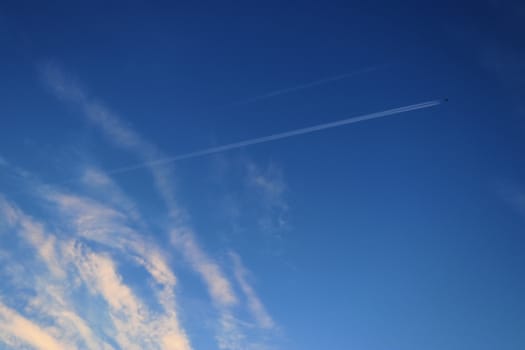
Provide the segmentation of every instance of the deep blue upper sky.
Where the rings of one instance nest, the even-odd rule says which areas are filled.
[[[40,72],[49,65],[60,67],[90,99],[98,101],[167,156],[391,108],[446,97],[450,102],[433,108],[176,163],[173,169],[177,200],[202,249],[233,279],[228,251],[236,251],[251,274],[250,280],[276,326],[259,337],[281,350],[350,349],[366,350],[408,349],[488,349],[516,350],[525,348],[524,254],[525,200],[525,28],[525,6],[517,1],[395,3],[387,2],[216,2],[191,4],[137,1],[100,3],[6,1],[0,7],[0,156],[10,164],[30,172],[39,182],[70,191],[80,191],[76,180],[86,163],[107,171],[145,160],[116,147],[82,116],[81,108],[54,95]],[[166,248],[176,276],[181,323],[195,349],[218,349],[210,324],[199,320],[214,307],[191,267]],[[112,176],[138,204],[156,243],[166,247],[170,238],[161,228],[170,223],[144,169]],[[56,220],[31,198],[32,185],[18,179],[6,165],[0,178],[0,194],[46,224]],[[253,101],[254,97],[351,72],[359,72],[347,78]],[[0,289],[0,300],[8,304],[10,288]],[[130,274],[130,285],[141,279],[122,266],[122,275]],[[9,306],[24,315],[23,305]],[[241,309],[239,319],[250,319]],[[4,334],[0,326],[0,349]],[[11,249],[7,240],[2,249]]]

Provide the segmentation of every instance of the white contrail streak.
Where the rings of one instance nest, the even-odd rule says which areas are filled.
[[[439,105],[447,100],[434,100],[396,108],[349,118],[336,121],[274,134],[242,141],[196,151],[180,155],[134,165],[115,169],[107,172],[111,174],[122,173],[138,169],[149,166],[165,164],[191,158],[199,157],[253,145],[301,135],[341,126],[384,117],[427,108]]]
[[[377,70],[388,65],[386,64],[380,65],[366,68],[352,72],[326,78],[290,87],[272,91],[265,94],[260,95],[224,105],[223,107],[229,106],[242,105],[249,104],[255,102],[290,93],[300,90],[311,88],[317,86],[322,85],[341,80],[349,78],[359,74],[363,74],[369,72]]]

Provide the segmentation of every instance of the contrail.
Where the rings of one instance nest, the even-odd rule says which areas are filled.
[[[384,117],[427,108],[439,105],[448,100],[446,99],[439,99],[382,111],[358,116],[327,123],[317,125],[274,134],[233,143],[215,147],[208,148],[188,153],[166,158],[115,169],[109,171],[108,174],[114,174],[127,172],[153,165],[160,165],[187,159],[199,157],[248,146],[311,133],[327,129],[339,127],[345,125]]]
[[[361,74],[377,70],[388,65],[384,64],[382,65],[374,66],[365,68],[352,72],[330,77],[310,82],[287,88],[272,91],[265,94],[259,95],[254,97],[239,101],[230,103],[222,106],[223,107],[241,105],[243,105],[259,101],[264,100],[277,96],[282,95],[309,88],[349,78],[359,74]]]

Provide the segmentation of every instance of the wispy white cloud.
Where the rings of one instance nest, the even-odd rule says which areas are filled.
[[[10,225],[13,226],[17,223],[19,216],[19,214],[16,208],[11,205],[1,194],[0,197],[0,212],[5,222]]]
[[[5,219],[20,238],[34,249],[50,273],[46,275],[44,270],[35,274],[24,272],[24,278],[31,280],[23,288],[32,288],[33,292],[24,303],[34,318],[52,320],[50,334],[60,341],[70,344],[65,348],[111,349],[110,345],[101,340],[100,336],[110,336],[124,349],[168,349],[187,350],[191,349],[189,341],[178,320],[174,291],[175,278],[165,261],[162,252],[151,243],[141,239],[135,232],[125,226],[126,218],[124,214],[91,199],[54,192],[47,188],[38,192],[45,194],[45,200],[55,201],[58,213],[54,219],[55,225],[68,232],[68,238],[62,235],[59,240],[56,236],[47,232],[43,224],[33,219],[4,198],[0,198],[0,218]],[[115,249],[122,256],[131,256],[134,262],[144,267],[160,287],[154,291],[157,301],[163,308],[163,312],[153,312],[136,296],[131,288],[122,281],[110,252],[96,253],[78,239],[91,241],[91,230],[96,231],[94,237],[104,237],[96,242]],[[107,314],[113,331],[106,335],[97,334],[91,324],[79,316],[74,309],[79,306],[71,302],[71,293],[82,286],[107,302]],[[126,231],[132,239],[104,240],[105,230]],[[19,339],[20,335],[4,325],[4,334],[0,340],[6,342],[13,337]],[[59,208],[60,205],[67,206],[69,211]],[[35,265],[28,261],[29,267],[33,270]],[[100,319],[89,321],[99,323]]]
[[[281,198],[286,188],[280,170],[277,169],[275,165],[271,164],[264,171],[260,168],[256,166],[253,162],[249,162],[247,165],[249,177],[249,182],[254,186],[260,189],[260,190],[264,196],[282,206],[286,206]]]
[[[89,166],[84,168],[81,180],[83,184],[108,203],[118,208],[125,213],[136,222],[143,225],[144,224],[141,218],[140,211],[136,203],[132,199],[128,197],[118,184],[107,174],[101,170],[93,166]]]
[[[4,198],[0,196],[0,217],[9,217],[10,231],[19,237],[31,247],[37,254],[38,258],[45,268],[37,273],[28,273],[35,268],[32,262],[25,261],[25,266],[15,263],[8,258],[10,268],[5,272],[13,277],[7,282],[14,282],[16,286],[34,290],[25,300],[26,308],[37,318],[52,320],[52,326],[47,333],[56,342],[62,344],[69,344],[63,348],[71,349],[82,343],[89,349],[111,349],[105,343],[97,339],[85,322],[75,311],[73,306],[69,304],[66,291],[70,283],[66,277],[66,270],[57,250],[57,241],[55,236],[47,232],[42,224],[23,212]],[[4,330],[6,337],[1,337],[0,341],[6,340],[9,336],[25,340],[26,334],[22,334],[4,325],[0,325]],[[40,326],[32,321],[15,318],[26,330],[37,331]],[[46,349],[57,345],[50,341],[48,337],[44,337],[41,344]],[[31,335],[26,335],[31,339],[38,339]]]
[[[179,324],[177,316],[174,290],[176,279],[168,265],[165,257],[165,253],[137,232],[129,223],[124,213],[97,201],[84,197],[52,193],[48,193],[47,198],[57,204],[57,209],[67,217],[69,222],[80,237],[103,244],[124,253],[136,263],[144,267],[159,287],[154,290],[158,302],[163,308],[167,318],[171,324],[171,330],[160,335],[166,345],[176,340],[180,344],[186,344],[184,349],[189,349],[189,341]],[[88,255],[91,259],[84,258],[83,263],[78,265],[79,258],[71,260],[76,262],[80,273],[87,280],[94,275],[87,272],[106,271],[104,282],[112,282],[107,289],[100,289],[100,293],[105,296],[116,295],[129,296],[121,300],[128,300],[127,305],[133,306],[130,315],[135,314],[141,310],[133,300],[125,287],[119,286],[115,268],[107,256]],[[76,252],[69,246],[69,256],[83,257],[77,248]],[[125,201],[123,206],[134,206],[129,199],[122,197]],[[115,307],[114,300],[108,300],[108,304]],[[112,289],[119,291],[119,293],[107,292]],[[120,326],[123,321],[116,320]],[[112,183],[106,181],[106,186]],[[129,315],[124,318],[130,320]]]
[[[224,312],[220,317],[219,323],[221,331],[217,334],[217,341],[219,349],[223,350],[244,350],[243,345],[245,342],[245,337],[238,324],[238,320],[229,312]]]
[[[53,274],[58,277],[64,277],[64,272],[56,256],[55,247],[56,239],[54,235],[45,233],[43,225],[24,213],[15,206],[8,202],[4,197],[0,195],[0,213],[10,226],[12,228],[16,229],[19,235],[34,249],[35,249],[39,256]]]
[[[235,277],[248,302],[248,307],[259,327],[266,329],[270,329],[274,327],[274,322],[266,310],[254,289],[247,280],[248,274],[248,270],[245,268],[239,255],[232,251],[229,254],[233,264],[234,272]]]
[[[85,118],[94,125],[106,136],[108,140],[116,146],[133,153],[140,159],[145,162],[162,157],[162,152],[132,129],[125,125],[119,117],[102,104],[89,97],[76,81],[66,74],[56,65],[49,63],[41,66],[41,71],[44,81],[54,94],[56,96],[61,99],[74,104],[81,109]],[[165,200],[170,210],[170,215],[174,218],[178,218],[181,214],[178,209],[174,196],[174,189],[171,181],[172,175],[172,170],[168,167],[152,165],[148,167],[153,177],[154,183],[163,199]]]
[[[232,305],[236,303],[236,297],[230,282],[218,264],[214,262],[212,258],[207,255],[197,242],[193,232],[184,221],[185,216],[175,200],[172,182],[173,175],[170,168],[152,164],[147,166],[153,177],[155,186],[166,205],[172,221],[171,238],[175,247],[179,249],[193,269],[201,276],[215,305]],[[80,87],[55,66],[51,65],[45,65],[42,70],[45,81],[48,85],[59,98],[75,103],[81,108],[86,118],[100,129],[113,144],[138,156],[142,161],[147,162],[163,157],[158,149],[133,130],[125,125],[120,119],[102,104],[92,101]],[[100,230],[90,230],[91,235],[95,232],[100,233]],[[100,222],[100,216],[97,216],[97,222]],[[101,213],[102,216],[109,215],[106,213]],[[89,221],[89,217],[82,220]]]
[[[0,332],[4,332],[17,339],[37,349],[46,350],[65,350],[70,348],[68,344],[62,343],[53,336],[46,330],[37,324],[26,318],[0,301]],[[5,337],[12,344],[16,343],[15,339]]]
[[[196,243],[192,236],[191,232],[181,229],[176,230],[172,230],[172,243],[180,249],[192,265],[195,267],[209,287],[209,292],[215,302],[220,306],[229,306],[237,303],[237,298],[233,291],[230,283],[219,269],[218,265],[213,262],[202,250]]]
[[[266,339],[252,336],[253,326],[249,323],[243,321],[236,317],[231,313],[226,312],[221,315],[220,322],[221,332],[216,336],[219,349],[224,350],[276,350],[278,348]]]
[[[128,126],[116,115],[101,103],[88,96],[80,86],[54,65],[44,65],[42,71],[44,79],[54,94],[60,99],[73,104],[81,110],[86,119],[98,128],[114,145],[135,155],[152,176],[154,186],[166,205],[169,222],[168,234],[171,243],[201,278],[219,315],[217,339],[237,339],[238,341],[218,342],[221,349],[248,349],[247,345],[252,344],[249,340],[241,342],[246,336],[239,322],[223,322],[235,320],[234,312],[239,303],[234,287],[221,266],[203,249],[188,222],[187,215],[176,199],[173,183],[173,169],[167,165],[157,164],[155,160],[167,158],[158,148]],[[175,278],[166,265],[163,252],[152,248],[152,244],[143,239],[128,219],[140,221],[140,214],[137,208],[110,179],[108,175],[98,170],[88,169],[81,180],[90,187],[105,188],[104,192],[110,193],[111,200],[106,204],[91,198],[54,191],[46,191],[43,196],[56,205],[71,229],[82,239],[102,244],[118,251],[125,251],[133,257],[134,261],[144,267],[157,283],[165,287],[156,290],[157,299],[163,306],[167,315],[176,316],[173,289]],[[138,327],[147,321],[160,328],[165,327],[165,321],[154,323],[145,306],[131,290],[125,287],[117,272],[118,265],[111,259],[111,255],[89,252],[88,248],[77,242],[73,246],[69,246],[71,262],[77,269],[85,285],[98,286],[95,292],[104,298],[115,314],[122,314],[119,310],[132,310],[131,314],[137,313],[142,317],[134,321]],[[164,346],[178,349],[188,343],[181,328],[174,322],[177,326],[174,332],[169,333],[150,330]],[[132,347],[134,343],[130,325],[120,325],[121,319],[113,315],[112,320],[116,328],[122,327],[118,342]],[[116,304],[110,299],[110,289],[121,295],[127,306]],[[95,276],[94,272],[102,269],[106,273]]]
[[[92,294],[101,296],[108,306],[108,314],[115,329],[114,338],[122,349],[171,349],[173,342],[179,345],[178,349],[185,350],[191,349],[186,333],[180,328],[174,309],[162,315],[155,315],[133,291],[130,286],[126,285],[118,272],[115,261],[107,254],[94,252],[84,245],[76,242],[69,245],[68,257],[77,270],[84,284]],[[164,340],[171,339],[171,343]]]
[[[149,310],[123,281],[117,270],[115,263],[108,254],[96,253],[78,243],[70,248],[70,259],[77,269],[84,283],[92,293],[100,295],[109,307],[109,315],[116,329],[116,340],[121,348],[128,349],[160,348],[168,349],[174,343],[179,345],[181,350],[187,350],[191,348],[184,332],[180,330],[177,319],[172,317],[164,318],[155,318],[151,316]],[[171,339],[170,343],[165,341]]]
[[[258,166],[252,161],[246,161],[246,167],[247,173],[246,178],[248,186],[256,192],[261,211],[258,219],[260,227],[264,232],[274,235],[279,235],[285,230],[289,228],[288,213],[288,204],[285,197],[287,189],[280,169],[276,165],[271,163],[265,167]]]
[[[143,235],[136,231],[129,225],[122,223],[118,216],[113,215],[108,221],[115,223],[121,228],[117,231],[127,236],[120,241],[114,239],[104,242],[109,245],[118,243],[117,248],[125,248],[137,254],[134,259],[147,269],[156,282],[168,288],[174,288],[176,280],[168,265],[165,252],[154,246],[152,242],[148,242]],[[105,199],[110,202],[113,206],[119,208],[121,212],[125,213],[142,227],[147,226],[141,216],[137,204],[125,194],[119,186],[106,174],[100,170],[92,167],[86,169],[83,179],[84,183],[92,188],[99,188],[105,195]],[[100,203],[92,203],[90,210],[97,212],[101,210],[107,214],[109,208],[105,206],[103,208],[92,208],[101,205]],[[61,205],[62,209],[67,211],[74,210],[71,206],[65,205]],[[111,227],[114,225],[104,221],[105,227]],[[85,231],[83,227],[78,227],[81,231]],[[87,223],[88,228],[91,225]]]
[[[75,312],[75,307],[70,299],[68,290],[72,287],[70,280],[64,279],[57,281],[41,276],[36,276],[33,282],[34,288],[38,293],[28,301],[26,309],[31,310],[32,314],[41,317],[54,320],[55,326],[55,332],[59,339],[68,339],[70,344],[68,348],[78,348],[110,350],[114,348],[102,340],[96,335],[88,323]]]

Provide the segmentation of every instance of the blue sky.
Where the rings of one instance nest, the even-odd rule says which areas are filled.
[[[265,350],[354,349],[358,350],[423,349],[525,349],[524,255],[525,199],[525,87],[524,6],[518,2],[439,2],[395,4],[377,1],[366,4],[346,2],[216,2],[192,4],[141,1],[93,3],[6,1],[0,7],[0,331],[0,349],[190,349]],[[182,155],[294,130],[425,102],[438,101],[434,106],[182,160],[164,161]]]

